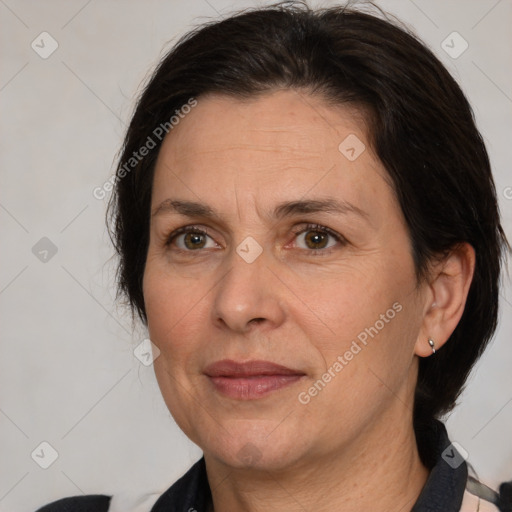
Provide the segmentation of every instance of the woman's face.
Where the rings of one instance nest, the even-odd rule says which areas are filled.
[[[388,435],[409,421],[417,372],[415,342],[422,333],[422,314],[425,308],[424,287],[417,287],[409,238],[401,211],[387,180],[384,168],[370,150],[362,119],[346,107],[329,107],[321,98],[293,91],[278,91],[246,102],[218,95],[204,96],[165,138],[155,169],[149,246],[143,284],[150,338],[161,351],[153,366],[168,409],[184,432],[210,456],[232,467],[252,466],[277,469],[346,451],[375,428]],[[242,363],[261,360],[288,368],[288,372],[260,363],[244,366],[221,364],[212,370],[211,364],[227,360]],[[189,233],[174,233],[181,228],[189,228]]]

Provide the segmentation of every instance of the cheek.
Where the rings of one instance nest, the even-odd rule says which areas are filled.
[[[192,341],[199,338],[194,336],[194,331],[201,322],[197,321],[197,317],[201,312],[201,294],[191,282],[184,282],[181,278],[168,276],[165,272],[160,272],[156,266],[148,265],[144,274],[143,291],[150,338],[159,348],[165,359],[175,362],[184,358],[188,352],[192,352],[194,347]]]
[[[327,435],[337,436],[331,417],[343,418],[344,426],[372,422],[371,418],[390,404],[408,403],[410,390],[408,386],[414,363],[414,342],[418,327],[417,308],[411,301],[407,303],[398,293],[394,296],[388,289],[388,294],[368,297],[369,302],[356,304],[356,296],[353,303],[348,300],[337,304],[345,304],[345,311],[339,310],[336,317],[336,308],[332,307],[331,324],[335,333],[320,341],[320,337],[314,338],[321,360],[317,357],[316,374],[307,387],[301,390],[307,393],[313,393],[309,411],[313,420],[324,426]],[[320,380],[328,383],[324,386],[314,384]]]
[[[372,266],[367,265],[363,268],[351,268],[316,281],[316,286],[312,289],[311,284],[315,280],[297,282],[294,292],[303,299],[309,310],[315,314],[316,320],[308,322],[313,329],[315,323],[323,326],[322,330],[330,340],[334,338],[345,339],[356,336],[361,332],[377,323],[377,327],[382,330],[383,325],[387,326],[392,323],[396,323],[395,318],[399,316],[396,310],[403,308],[403,303],[409,301],[410,290],[414,287],[412,278],[395,268],[377,264]],[[307,318],[315,318],[307,314]],[[395,303],[400,304],[392,308]]]
[[[194,395],[193,383],[191,377],[198,366],[197,359],[203,352],[200,345],[204,339],[204,332],[200,334],[201,325],[204,331],[204,303],[200,299],[204,294],[190,286],[177,276],[169,276],[157,271],[155,267],[148,266],[144,276],[143,290],[148,321],[149,338],[160,349],[160,356],[154,360],[154,371],[164,400],[174,419],[181,429],[190,435],[194,430],[189,412],[193,406],[191,399]]]
[[[408,267],[403,265],[401,270],[389,262],[362,273],[352,273],[324,288],[324,293],[318,293],[312,296],[311,304],[322,305],[322,309],[317,311],[322,323],[329,328],[320,330],[328,334],[319,337],[312,324],[302,326],[315,345],[326,369],[330,367],[337,361],[340,355],[343,359],[344,369],[336,380],[339,385],[357,395],[376,392],[376,387],[383,385],[368,369],[374,368],[390,388],[397,387],[408,373],[413,360],[414,346],[420,325],[420,317],[419,304],[415,292],[415,277]]]

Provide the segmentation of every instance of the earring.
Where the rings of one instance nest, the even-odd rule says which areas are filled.
[[[430,338],[429,337],[428,342],[432,350],[432,353],[435,354],[436,352],[435,348],[435,344],[433,340]]]

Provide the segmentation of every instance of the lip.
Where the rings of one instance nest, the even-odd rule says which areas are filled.
[[[209,365],[205,368],[204,373],[210,377],[245,377],[269,375],[304,375],[304,372],[286,367],[269,361],[259,360],[252,360],[245,362],[239,362],[228,359],[221,360]]]
[[[267,361],[259,360],[253,360],[245,362],[239,362],[231,360],[221,360],[205,367],[204,373],[212,383],[217,391],[231,398],[242,400],[251,400],[261,398],[273,392],[284,388],[296,382],[305,376],[304,372]]]

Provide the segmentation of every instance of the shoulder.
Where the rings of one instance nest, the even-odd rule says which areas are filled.
[[[112,496],[102,495],[90,495],[69,497],[52,502],[36,510],[35,512],[128,512],[138,510],[145,510],[153,512],[167,512],[171,510],[194,510],[201,512],[208,509],[211,498],[206,472],[204,457],[202,457],[179,479],[168,488],[168,483],[161,488],[154,489],[150,492],[140,492],[136,489],[129,489],[123,492],[116,493]]]
[[[78,496],[63,498],[48,504],[37,510],[36,512],[108,512],[111,497],[106,495],[86,495],[84,496]]]
[[[512,512],[512,482],[505,482],[500,485],[498,492],[479,481],[471,474],[469,474],[460,512],[472,512],[476,511],[483,512]],[[471,466],[470,467],[471,473],[473,473]]]

